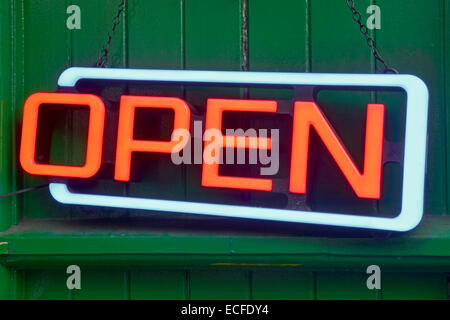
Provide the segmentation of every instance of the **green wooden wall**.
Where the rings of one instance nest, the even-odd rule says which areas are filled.
[[[382,282],[383,290],[367,290],[365,283],[367,274],[352,272],[302,272],[287,270],[192,270],[131,270],[121,271],[87,270],[82,273],[81,290],[68,291],[65,283],[66,275],[63,269],[55,270],[31,270],[18,273],[19,283],[16,289],[18,299],[139,299],[155,299],[159,300],[172,299],[240,300],[241,299],[272,300],[353,299],[447,299],[447,291],[444,276],[438,273],[389,273],[385,275]],[[408,289],[401,283],[408,283]]]
[[[283,236],[257,240],[244,229],[238,236],[244,250],[240,253],[261,255],[254,264],[244,267],[247,258],[242,258],[241,264],[217,268],[210,264],[224,259],[213,258],[204,264],[172,270],[154,266],[171,263],[169,258],[147,261],[141,269],[132,268],[129,255],[114,261],[115,270],[90,264],[83,273],[83,290],[70,292],[65,287],[65,269],[53,265],[59,255],[75,253],[82,261],[89,254],[99,254],[108,250],[112,238],[127,241],[127,232],[134,232],[134,226],[119,235],[97,234],[97,225],[78,221],[86,217],[126,217],[131,212],[101,209],[89,210],[61,206],[53,200],[46,189],[30,192],[20,196],[0,199],[0,230],[6,230],[0,237],[5,249],[0,245],[0,297],[36,299],[43,298],[99,298],[260,299],[273,298],[306,299],[353,298],[385,299],[400,298],[447,298],[447,274],[450,270],[450,234],[448,212],[450,174],[448,167],[450,108],[448,96],[450,66],[449,39],[450,3],[446,0],[355,0],[357,9],[367,18],[366,8],[373,3],[381,8],[381,29],[370,31],[387,62],[402,73],[413,74],[423,79],[430,90],[428,146],[425,198],[425,222],[415,231],[381,243],[371,240],[295,237],[285,242]],[[344,0],[247,0],[248,39],[242,39],[243,0],[129,0],[112,44],[110,67],[311,72],[375,72],[376,64]],[[42,179],[23,174],[17,160],[22,107],[25,99],[35,91],[55,91],[58,75],[69,66],[93,66],[117,11],[118,0],[1,0],[0,5],[0,67],[1,77],[0,194],[46,182]],[[228,241],[236,235],[212,233],[203,239],[204,250],[200,254],[212,255],[223,254],[228,260],[239,252],[229,248]],[[365,288],[364,266],[378,261],[390,268],[383,276],[383,290],[371,292]],[[191,177],[196,169],[179,168],[170,173],[180,183],[167,189],[188,199],[196,193]],[[194,231],[164,243],[160,253],[169,252],[176,246],[179,261],[189,261],[189,240],[203,231]],[[123,254],[148,255],[145,246],[157,246],[158,235],[173,227],[169,222],[159,230],[150,230],[136,249],[123,249]],[[76,141],[68,135],[62,137],[54,157],[67,160],[76,157]],[[72,3],[81,7],[81,30],[66,29],[67,7]],[[271,263],[273,255],[283,255],[278,264],[294,259],[299,268],[259,267]],[[325,98],[350,109],[368,97],[362,96],[350,101],[331,96]],[[82,237],[101,237],[103,246],[90,253]],[[180,88],[180,94],[195,100],[198,92],[189,88]],[[304,271],[301,266],[314,255],[320,256],[313,266]],[[396,129],[388,127],[390,139],[399,140]],[[77,225],[76,231],[67,226],[67,221]],[[414,272],[408,268],[408,262],[415,266]],[[399,259],[406,262],[396,269]],[[154,190],[155,186],[148,185],[145,190]],[[345,258],[333,260],[332,254]],[[26,241],[35,241],[33,249]],[[243,50],[246,41],[249,51]],[[424,257],[413,262],[413,257]],[[264,230],[257,235],[265,237]]]

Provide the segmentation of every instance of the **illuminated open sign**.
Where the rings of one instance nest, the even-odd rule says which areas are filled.
[[[411,229],[419,223],[423,210],[423,190],[425,166],[426,132],[428,93],[426,87],[420,79],[409,75],[310,74],[274,73],[146,70],[72,68],[62,74],[58,82],[61,88],[75,87],[78,81],[89,79],[131,81],[147,81],[156,83],[270,85],[360,87],[395,87],[403,89],[407,94],[405,139],[404,148],[402,201],[400,214],[394,218],[362,216],[286,209],[254,207],[236,205],[114,196],[71,192],[65,183],[52,183],[49,188],[54,198],[61,203],[177,212],[295,222],[402,231]],[[105,108],[101,98],[91,94],[69,93],[37,93],[28,98],[25,106],[20,160],[24,170],[32,174],[60,177],[89,178],[96,174],[101,165],[103,138],[105,122]],[[365,133],[365,147],[363,171],[358,169],[321,109],[315,102],[296,99],[292,105],[293,112],[289,188],[290,193],[304,194],[307,190],[307,177],[309,133],[313,127],[357,196],[361,198],[380,199],[384,115],[385,105],[373,103],[367,105]],[[89,108],[89,129],[85,164],[79,167],[63,165],[40,164],[35,162],[35,147],[39,106],[44,104],[83,105]],[[172,135],[171,141],[141,140],[133,138],[133,130],[136,108],[161,108],[174,110],[173,131],[190,129],[190,108],[184,99],[170,97],[123,95],[120,99],[120,106],[117,135],[114,180],[128,181],[130,177],[131,155],[138,152],[169,153],[180,152],[187,142]],[[221,132],[223,113],[227,111],[275,113],[278,107],[276,100],[226,99],[208,99],[206,105],[205,131],[213,129]],[[212,187],[254,190],[269,192],[274,189],[271,178],[227,176],[219,174],[219,163],[204,161],[202,165],[202,184],[204,188]],[[212,143],[213,150],[237,147],[237,137],[219,134],[212,140],[205,143],[203,156]],[[271,149],[271,138],[253,137],[242,137],[243,149]],[[215,151],[213,159],[219,154]]]

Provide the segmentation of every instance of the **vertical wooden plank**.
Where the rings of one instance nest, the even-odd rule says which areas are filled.
[[[182,53],[182,2],[178,0],[162,1],[151,0],[153,1],[133,1],[129,3],[128,42],[129,66],[135,68],[182,69],[184,57]],[[170,199],[185,199],[185,174],[183,165],[172,164],[170,155],[146,154],[135,154],[133,158],[134,166],[131,181],[128,186],[128,194],[132,196],[153,197],[160,198],[169,196]],[[141,126],[143,136],[162,137],[169,139],[173,126],[173,116],[167,114],[159,113],[141,117],[137,116],[137,121]],[[179,86],[170,88],[162,86],[160,87],[141,85],[128,86],[129,94],[138,95],[173,96],[183,98],[183,89]],[[133,182],[134,178],[139,181]]]
[[[252,299],[259,300],[309,300],[314,299],[314,277],[312,273],[293,271],[278,270],[264,271],[256,270],[252,272]]]
[[[377,30],[377,43],[381,53],[387,62],[401,73],[413,74],[423,79],[429,90],[428,147],[425,195],[425,212],[431,214],[443,214],[447,211],[446,169],[446,151],[442,146],[446,144],[445,137],[445,124],[443,120],[446,116],[444,104],[444,81],[443,48],[444,36],[442,26],[443,22],[442,1],[430,1],[422,0],[411,2],[406,2],[399,0],[377,0],[377,4],[380,8],[382,21],[381,30]]]
[[[360,32],[359,27],[353,19],[350,11],[345,2],[321,0],[317,1],[310,1],[311,23],[311,34],[312,72],[332,72],[355,73],[371,73],[371,62],[370,51],[366,44],[364,37]],[[359,11],[363,12],[363,20],[365,10],[370,4],[369,0],[355,2]]]
[[[308,2],[310,6],[310,30],[311,72],[372,73],[372,58],[364,37],[360,32],[359,27],[352,18],[351,12],[344,1],[330,1],[321,0]],[[311,136],[310,158],[308,164],[308,201],[314,211],[339,211],[358,213],[377,213],[377,202],[373,200],[359,199],[354,193],[349,184],[315,132]],[[370,92],[358,91],[333,91],[320,91],[317,97],[317,103],[321,108],[359,168],[363,166],[364,146],[365,118],[367,103],[372,102]],[[357,9],[363,13],[370,4],[370,0],[356,1]]]
[[[387,273],[382,276],[382,297],[387,300],[391,299],[414,300],[418,299],[435,300],[447,299],[447,280],[444,273]]]
[[[18,145],[21,119],[22,117],[22,105],[24,97],[24,77],[23,73],[24,67],[24,35],[23,2],[10,1],[12,25],[11,42],[12,40],[11,64],[11,104],[10,108],[11,120],[10,133],[12,138],[10,151],[11,153],[11,190],[19,190],[22,186],[22,172],[18,163],[17,158],[19,147]],[[22,215],[22,196],[14,196],[10,198],[12,207],[11,218],[12,224],[17,224]]]
[[[443,9],[443,13],[444,17],[442,21],[442,27],[444,31],[444,38],[443,42],[444,48],[444,57],[445,63],[444,70],[445,76],[444,91],[446,107],[446,128],[447,138],[446,142],[447,148],[446,160],[447,180],[447,206],[446,211],[447,215],[449,214],[448,210],[448,206],[450,203],[450,188],[449,184],[450,178],[450,117],[450,92],[449,88],[450,84],[450,44],[448,40],[450,37],[450,5],[447,1],[442,1]]]
[[[241,1],[220,0],[216,1],[202,0],[190,0],[185,2],[185,68],[199,70],[241,70],[241,21]],[[225,199],[231,203],[240,197],[239,193],[234,190],[217,190],[210,188],[207,197],[203,194],[201,184],[201,165],[189,165],[186,170],[187,182],[186,192],[188,200],[197,201],[221,201]],[[185,94],[186,99],[194,108],[198,114],[204,114],[206,107],[206,102],[208,97],[223,98],[242,98],[242,91],[238,88],[222,88],[186,87]]]
[[[220,0],[216,1],[200,0],[190,0],[185,2],[186,39],[186,69],[240,70],[241,53],[240,49],[240,28],[241,24],[240,7],[240,1],[236,1]]]
[[[57,79],[60,73],[70,65],[70,47],[68,31],[66,25],[66,9],[68,5],[68,1],[37,0],[24,2],[24,59],[25,99],[31,94],[38,91],[51,92],[57,88]],[[29,218],[60,216],[67,214],[66,210],[52,199],[47,189],[42,189],[24,194],[23,199],[23,213]],[[35,177],[25,174],[23,182],[24,186],[33,186],[46,183],[48,179]],[[68,153],[68,141],[67,136],[61,139],[56,148],[56,152],[63,155]]]
[[[25,283],[26,285],[25,278],[25,271],[23,270],[19,270],[15,268],[10,268],[12,269],[9,269],[11,277],[11,285],[10,290],[11,294],[11,298],[17,300],[24,300],[25,298],[25,294],[26,288]]]
[[[241,70],[241,5],[240,1],[233,1],[221,0],[217,1],[199,0],[190,0],[185,3],[185,12],[184,16],[185,26],[185,68],[197,70]],[[206,98],[210,96],[219,97],[240,97],[240,90],[232,88],[218,90],[206,89],[202,87],[189,87],[186,91],[186,97],[191,104],[193,104],[200,113],[204,113],[206,106]]]
[[[255,71],[306,72],[306,52],[307,48],[306,33],[306,1],[288,0],[277,1],[276,5],[271,0],[249,0],[249,69]]]
[[[232,300],[249,299],[250,297],[249,275],[248,271],[242,271],[228,270],[220,271],[212,270],[204,271],[196,270],[191,272],[190,273],[190,281],[189,285],[190,289],[190,293],[189,298],[195,300],[200,300],[204,299],[213,300]]]
[[[379,295],[379,290],[369,290],[366,284],[367,278],[367,274],[354,272],[318,272],[316,276],[316,291],[317,299],[322,300],[332,300],[336,299],[343,300],[351,300],[356,299],[360,300],[373,299],[378,299]]]
[[[128,57],[129,67],[134,68],[180,69],[183,69],[182,43],[181,39],[182,35],[182,19],[181,17],[182,9],[180,0],[169,0],[165,1],[149,0],[135,0],[128,3]]]
[[[0,56],[0,72],[1,76],[0,85],[0,194],[5,194],[12,191],[12,162],[13,158],[11,150],[14,135],[12,135],[14,122],[12,100],[12,94],[13,82],[11,62],[12,60],[12,36],[13,32],[12,5],[11,1],[2,1],[0,4],[0,48],[2,48],[2,53]],[[0,199],[0,212],[3,212],[0,216],[0,232],[7,229],[11,226],[13,212],[12,197]]]
[[[101,50],[108,39],[108,33],[113,29],[113,19],[118,15],[118,8],[121,1],[113,0],[72,0],[72,4],[79,6],[81,14],[81,29],[75,29],[71,30],[72,53],[72,66],[80,66],[93,67],[97,61]],[[115,32],[112,37],[107,67],[127,67],[126,46],[126,28],[128,15],[127,17],[126,8],[120,17],[120,22]],[[86,123],[86,117],[80,114],[74,114],[72,118],[72,141],[71,157],[77,158],[80,154],[79,150],[83,150],[84,142],[81,134]],[[107,179],[99,179],[94,185],[92,193],[99,192],[104,192],[114,194],[125,195],[126,189],[124,185],[111,183],[110,177]],[[95,216],[104,215],[110,216],[114,214],[118,215],[125,214],[126,210],[103,208],[72,208],[72,216],[84,216],[88,213]],[[107,108],[111,108],[112,105],[117,102],[123,87],[117,87],[110,91],[104,90],[100,94]],[[103,165],[101,169],[103,171],[112,172],[113,165],[107,166]],[[113,148],[115,146],[104,143],[103,148],[104,155],[107,148]],[[106,123],[106,128],[113,128],[111,123]],[[106,122],[114,117],[107,117]],[[109,91],[114,93],[108,96]]]
[[[94,300],[98,299],[107,300],[124,300],[129,298],[128,286],[129,286],[127,271],[117,270],[119,271],[99,270],[86,270],[82,269],[81,274],[81,290],[74,291],[74,298],[77,300]]]
[[[61,1],[57,3],[51,0],[24,1],[25,45],[25,65],[24,76],[26,80],[25,87],[25,92],[26,96],[37,91],[55,90],[57,87],[57,80],[61,71],[68,67],[70,62],[69,45],[69,38],[66,23],[66,10],[68,1]]]
[[[184,271],[160,270],[133,270],[130,274],[130,299],[137,300],[149,299],[154,300],[169,300],[174,299],[179,300],[186,299],[186,279]]]
[[[249,71],[259,71],[302,72],[307,71],[307,39],[307,1],[283,0],[274,5],[272,1],[249,0],[248,8],[249,34]],[[287,179],[289,174],[289,165],[290,147],[292,118],[287,115],[281,117],[270,117],[263,121],[256,119],[247,119],[249,128],[280,128],[280,167],[276,175],[269,177],[277,179]],[[284,89],[250,88],[248,92],[248,99],[275,99],[279,101],[292,99],[295,91],[291,89]],[[261,203],[257,195],[251,194],[252,204]]]
[[[81,15],[81,29],[74,29],[71,31],[72,37],[72,66],[85,66],[90,67],[94,66],[98,58],[100,52],[108,38],[108,32],[113,28],[113,19],[117,14],[120,1],[114,0],[72,0],[72,4],[80,7]],[[125,14],[122,12],[121,20],[112,39],[110,52],[109,56],[108,67],[126,67],[126,58],[124,54],[124,33],[126,21]]]
[[[113,29],[113,19],[118,15],[118,7],[121,1],[111,0],[104,1],[100,0],[89,1],[87,0],[73,0],[71,4],[79,6],[81,14],[81,29],[75,29],[71,30],[72,52],[72,66],[82,66],[93,67],[97,61],[101,50],[108,39],[108,33]],[[111,45],[109,51],[109,58],[107,63],[107,67],[126,67],[125,41],[126,39],[125,33],[127,19],[126,10],[121,13],[119,25],[116,27],[116,31],[112,34]],[[82,116],[76,114],[73,116],[72,129],[72,135],[73,139],[72,144],[72,157],[76,157],[81,153],[77,150],[84,150],[81,145],[79,138],[83,120]]]
[[[10,273],[8,268],[0,263],[0,300],[4,300],[11,299],[10,287],[11,279]]]
[[[66,300],[70,299],[70,291],[68,290],[66,285],[67,275],[63,269],[52,269],[48,270],[26,270],[24,274],[25,288],[24,299],[31,300],[51,300],[55,299],[62,300]]]

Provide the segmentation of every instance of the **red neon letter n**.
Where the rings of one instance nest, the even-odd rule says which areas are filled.
[[[310,127],[313,126],[336,162],[358,197],[365,198],[379,199],[380,195],[382,156],[383,130],[384,122],[384,104],[368,104],[367,108],[364,167],[362,175],[361,174],[329,123],[317,105],[313,102],[296,102],[294,108],[293,142],[292,147],[290,181],[290,192],[297,193],[306,193],[307,165]]]

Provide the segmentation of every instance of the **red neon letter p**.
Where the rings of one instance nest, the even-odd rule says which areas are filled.
[[[119,121],[116,156],[115,180],[124,181],[129,181],[130,177],[131,163],[131,158],[132,152],[149,152],[172,153],[178,152],[186,145],[187,141],[183,143],[174,140],[168,141],[151,141],[137,140],[133,139],[133,135],[135,112],[135,108],[148,108],[171,109],[175,112],[174,121],[174,130],[181,129],[189,130],[190,122],[190,111],[186,102],[178,98],[170,97],[125,96],[121,96]]]

